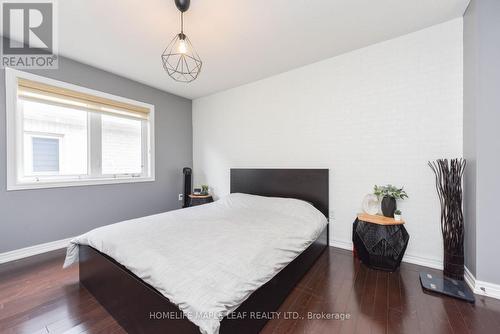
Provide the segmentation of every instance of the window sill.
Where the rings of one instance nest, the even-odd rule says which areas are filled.
[[[155,181],[155,177],[133,177],[129,178],[108,178],[87,180],[55,181],[41,181],[34,183],[27,183],[7,184],[7,191],[9,191],[39,189],[53,188],[72,187],[102,185],[119,184],[134,183],[151,182]]]

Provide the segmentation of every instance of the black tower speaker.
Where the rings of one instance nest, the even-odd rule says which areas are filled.
[[[184,185],[183,204],[183,208],[188,207],[189,201],[189,197],[187,196],[191,194],[191,183],[192,173],[192,169],[188,167],[184,167],[183,169],[184,179]]]

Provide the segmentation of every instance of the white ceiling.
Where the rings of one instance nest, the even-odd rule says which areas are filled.
[[[203,60],[203,69],[197,80],[189,84],[174,82],[163,70],[160,54],[179,28],[179,15],[173,0],[59,0],[59,54],[187,98],[196,98],[260,79],[349,51],[408,33],[461,16],[470,0],[192,0],[190,9],[185,15],[185,31]]]

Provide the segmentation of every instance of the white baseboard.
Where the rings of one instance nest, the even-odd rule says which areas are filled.
[[[330,242],[330,246],[343,249],[352,251],[353,248],[352,243],[353,242],[340,240],[334,239],[333,238]]]
[[[403,258],[403,262],[409,263],[435,269],[442,270],[443,270],[443,261],[429,258],[426,258],[409,254],[406,254]]]
[[[32,246],[7,252],[4,253],[0,253],[0,264],[13,261],[31,256],[40,254],[59,249],[65,248],[69,242],[73,238],[69,238],[46,243]]]
[[[466,266],[465,268],[465,273],[464,278],[466,282],[473,291],[476,294],[493,298],[500,299],[500,285],[478,280],[474,276]]]
[[[474,293],[478,293],[475,290],[475,281],[476,281],[474,276],[469,270],[466,266],[464,269],[464,279]]]
[[[414,264],[431,268],[442,270],[443,268],[443,262],[439,260],[426,258],[409,254],[404,256],[402,261],[408,263]],[[340,240],[336,239],[332,239],[330,242],[330,246],[353,251],[353,246],[351,241]]]

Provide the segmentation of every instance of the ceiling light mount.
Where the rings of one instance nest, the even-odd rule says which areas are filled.
[[[190,4],[190,0],[175,0],[175,4],[179,11],[182,13],[186,12],[189,8]]]
[[[189,8],[190,4],[190,0],[174,0],[176,6],[180,12],[180,32],[176,35],[165,49],[161,57],[162,58],[163,66],[168,75],[176,81],[183,82],[192,82],[197,78],[201,70],[202,64],[201,59],[192,45],[188,37],[184,32],[184,22],[183,15]]]

